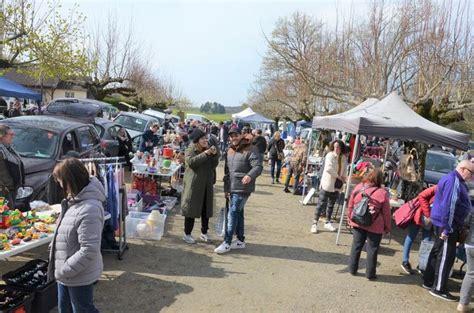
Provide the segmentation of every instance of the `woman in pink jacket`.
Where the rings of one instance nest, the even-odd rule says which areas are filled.
[[[431,206],[434,200],[437,187],[437,185],[433,186],[422,191],[417,197],[419,202],[419,207],[416,211],[413,221],[408,225],[407,230],[407,235],[404,242],[403,253],[403,258],[401,267],[405,273],[409,274],[413,274],[413,270],[409,261],[409,255],[413,241],[415,240],[420,229],[422,230],[422,240],[431,241],[432,227],[431,218],[430,220],[431,212]]]
[[[376,279],[376,268],[378,251],[383,234],[391,232],[391,219],[389,197],[388,192],[382,187],[383,179],[383,175],[382,171],[378,169],[374,169],[366,174],[362,182],[356,186],[350,197],[348,209],[348,217],[349,223],[353,228],[353,241],[351,251],[349,266],[349,270],[352,275],[356,275],[358,269],[359,261],[362,249],[367,240],[367,256],[366,277],[370,280]],[[372,224],[368,226],[360,225],[352,221],[353,211],[354,207],[362,198],[362,190],[369,196],[369,208],[373,220]]]

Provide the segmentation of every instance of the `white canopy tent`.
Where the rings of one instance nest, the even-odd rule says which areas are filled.
[[[397,139],[413,140],[423,142],[429,144],[433,144],[456,148],[464,150],[468,150],[469,135],[457,132],[446,128],[425,119],[412,110],[395,92],[393,92],[380,101],[376,99],[370,98],[354,108],[345,112],[335,115],[320,117],[314,117],[312,125],[314,129],[327,129],[344,131],[349,133],[356,134],[356,139],[354,151],[357,151],[360,143],[359,136],[364,135],[396,138]],[[336,244],[338,244],[341,229],[346,207],[350,193],[351,175],[350,174],[346,186],[344,203],[336,240]],[[351,169],[353,168],[354,158],[352,158]]]
[[[265,117],[262,115],[253,111],[251,108],[246,108],[246,109],[238,113],[234,114],[232,114],[232,119],[235,119],[240,120],[245,122],[264,123],[273,123],[274,121]]]

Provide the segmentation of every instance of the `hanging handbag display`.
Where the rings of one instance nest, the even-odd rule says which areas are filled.
[[[403,154],[401,158],[400,159],[400,174],[402,178],[403,179],[410,182],[416,182],[420,179],[420,175],[417,170],[416,168],[415,161],[415,157],[416,155],[416,160],[418,160],[418,155],[417,150],[414,148],[410,150],[408,154]]]

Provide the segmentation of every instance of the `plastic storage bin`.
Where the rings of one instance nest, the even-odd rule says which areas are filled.
[[[19,289],[18,288],[4,285],[0,285],[0,302],[3,303],[0,307],[0,313],[27,313],[32,312],[31,309],[33,298],[33,293]],[[5,302],[8,297],[10,301]]]
[[[126,218],[126,227],[127,237],[132,238],[150,240],[161,240],[163,234],[167,215],[162,213],[158,220],[156,219],[152,220],[150,217],[151,213],[135,212],[129,212],[129,214]]]
[[[57,306],[57,284],[55,280],[46,284],[46,274],[42,279],[38,279],[33,283],[32,283],[34,275],[39,271],[46,273],[48,266],[48,262],[40,259],[37,259],[30,261],[23,266],[13,271],[7,273],[2,276],[2,278],[8,286],[12,286],[25,291],[34,292],[34,298],[32,304],[32,308],[31,312],[36,313],[46,313]]]

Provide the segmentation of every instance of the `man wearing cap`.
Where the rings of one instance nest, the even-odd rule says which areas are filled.
[[[252,135],[242,136],[240,128],[231,128],[229,132],[230,144],[225,160],[224,190],[229,200],[229,209],[227,217],[227,224],[224,242],[214,250],[218,254],[223,254],[228,252],[232,249],[241,249],[245,248],[244,224],[244,207],[251,193],[255,191],[255,185],[256,179],[261,173],[263,168],[262,163],[262,159],[256,148],[252,143]],[[232,242],[234,232],[238,238]]]

